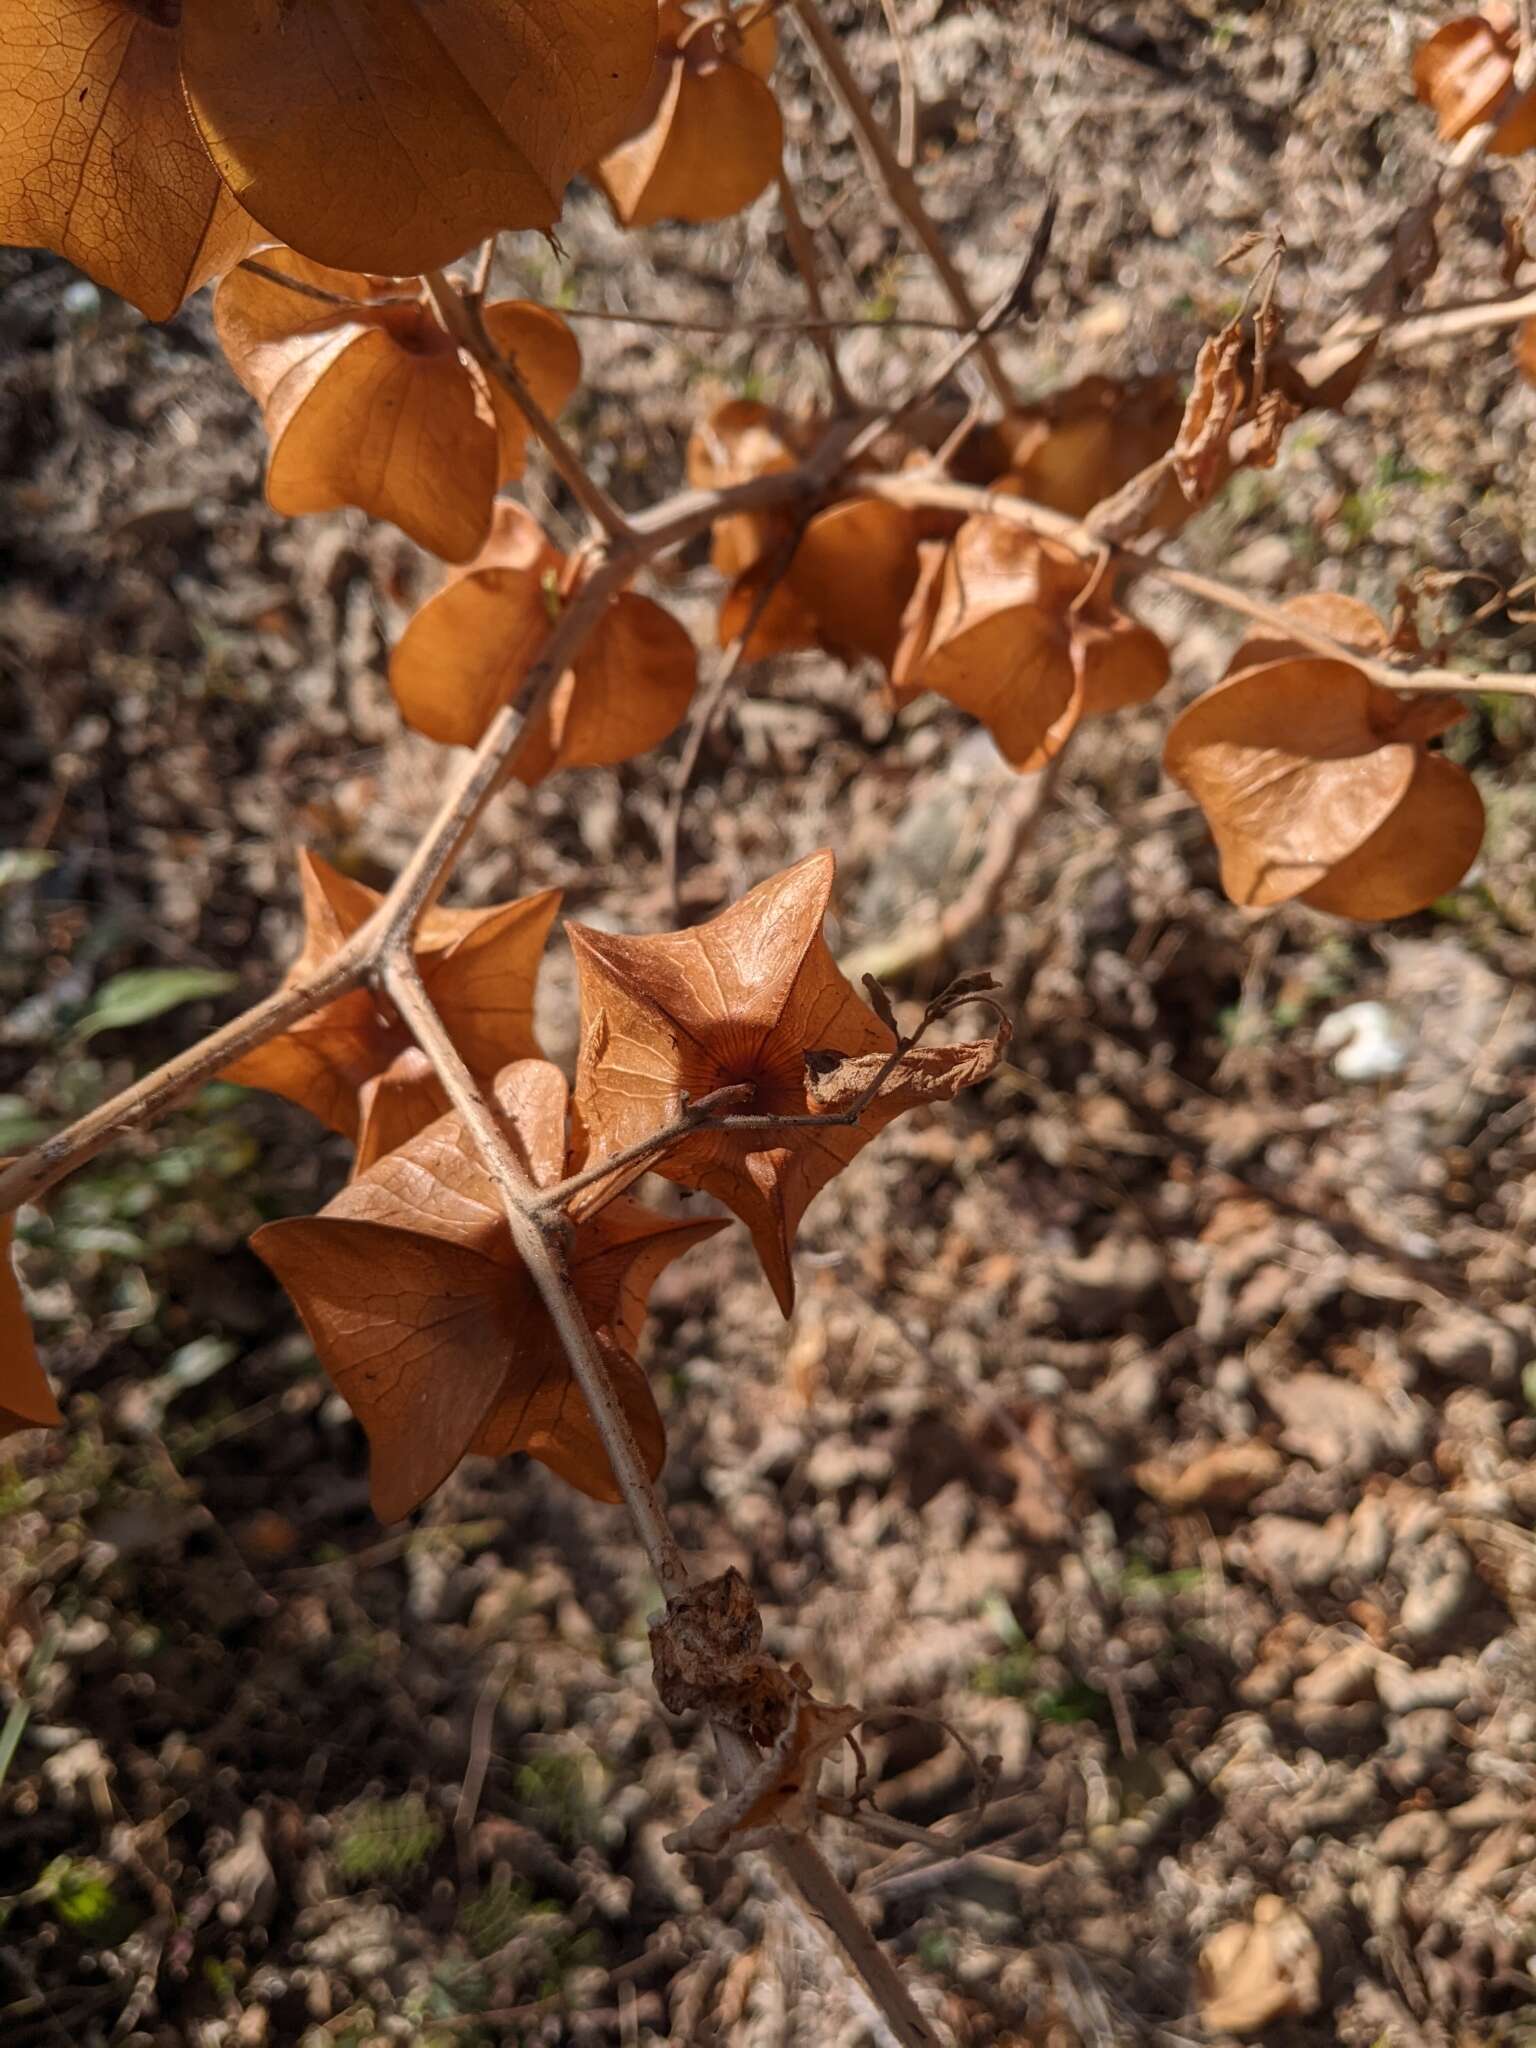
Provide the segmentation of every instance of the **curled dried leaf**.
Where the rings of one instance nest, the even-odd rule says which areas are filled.
[[[490,540],[475,561],[454,572],[412,617],[390,660],[390,684],[406,724],[442,744],[475,745],[496,713],[515,700],[569,597],[569,565],[523,508],[499,501]],[[507,765],[509,774],[531,785],[563,767],[613,764],[647,751],[665,739],[681,721],[696,686],[696,654],[690,637],[671,615],[645,597],[623,591],[611,602],[547,701],[521,734]]]
[[[1204,809],[1220,854],[1223,886],[1235,902],[1258,909],[1296,898],[1335,914],[1371,919],[1409,914],[1455,886],[1475,856],[1482,832],[1482,802],[1465,770],[1425,751],[1428,740],[1456,715],[1455,699],[1404,699],[1346,661],[1317,655],[1262,628],[1242,644],[1228,677],[1184,711],[1169,732],[1164,763]],[[1319,593],[1285,607],[1297,618],[1369,653],[1386,643],[1382,622],[1353,601]]]
[[[513,400],[460,351],[423,300],[400,301],[395,289],[366,274],[330,270],[282,248],[263,252],[262,263],[297,281],[339,296],[345,304],[328,304],[250,271],[236,270],[222,282],[215,299],[215,327],[233,370],[261,405],[270,445],[266,494],[277,511],[296,516],[351,505],[394,523],[424,547],[452,562],[473,557],[488,539],[497,484],[521,473],[528,428]],[[542,409],[557,413],[577,385],[580,350],[563,320],[543,308],[508,300],[486,308],[486,326],[502,351],[513,357]]]
[[[751,1084],[750,1115],[805,1118],[814,1112],[806,1089],[805,1054],[827,1048],[842,1056],[889,1055],[896,1039],[839,972],[821,931],[835,871],[831,854],[820,852],[759,886],[714,920],[687,931],[633,938],[568,925],[580,980],[584,1026],[575,1099],[594,1165],[665,1127],[680,1098],[698,1099],[725,1085]],[[813,1197],[908,1103],[881,1095],[852,1124],[756,1130],[709,1126],[681,1140],[654,1168],[668,1178],[716,1196],[745,1222],[785,1315],[793,1303],[792,1249],[797,1225]],[[970,1048],[950,1048],[957,1065],[970,1056]]]
[[[593,175],[626,226],[646,226],[665,219],[702,222],[724,219],[751,204],[776,176],[782,155],[783,129],[777,101],[766,81],[773,68],[776,31],[769,17],[742,33],[727,14],[712,21],[696,21],[662,0],[659,39],[651,82],[624,141],[602,158]]]
[[[118,0],[31,0],[4,8],[0,37],[0,242],[49,248],[134,304],[150,319],[167,321],[199,286],[230,268],[267,236],[234,198],[206,153],[186,104],[179,72],[178,13]]]
[[[1519,52],[1513,19],[1506,8],[1494,1],[1479,14],[1453,18],[1418,46],[1412,66],[1416,97],[1436,114],[1440,138],[1454,141],[1481,123],[1498,119],[1487,148],[1493,155],[1515,155],[1536,144],[1536,93],[1527,91],[1508,104]]]
[[[1011,1038],[1011,1027],[1004,1019],[994,1037],[959,1045],[911,1047],[882,1080],[886,1059],[878,1054],[834,1058],[830,1065],[821,1053],[807,1053],[807,1092],[817,1111],[830,1115],[846,1113],[861,1103],[878,1079],[880,1084],[872,1101],[896,1115],[927,1102],[952,1100],[957,1094],[986,1080],[995,1070]]]
[[[655,1691],[665,1708],[676,1715],[695,1711],[732,1728],[760,1746],[772,1744],[789,1725],[799,1692],[785,1671],[762,1650],[763,1623],[747,1582],[734,1567],[669,1599],[665,1614],[650,1623]]]
[[[498,1191],[456,1115],[443,1116],[359,1176],[317,1216],[265,1225],[251,1241],[294,1299],[326,1370],[369,1435],[372,1499],[381,1520],[396,1520],[421,1503],[469,1452],[496,1457],[524,1450],[591,1497],[614,1502],[622,1497],[601,1441],[537,1286],[515,1251]],[[717,1221],[678,1223],[621,1198],[577,1224],[566,1257],[572,1290],[601,1347],[619,1398],[651,1476],[661,1469],[665,1439],[653,1396],[635,1358],[649,1290],[667,1263],[723,1226]],[[560,1179],[566,1159],[567,1092],[559,1070],[540,1060],[523,1060],[502,1069],[492,1095],[505,1133],[537,1187]]]
[[[934,690],[988,726],[1006,759],[1021,772],[1033,772],[1055,756],[1081,719],[1150,700],[1168,678],[1168,654],[1157,636],[1119,610],[1094,564],[998,515],[981,514],[965,522],[946,555],[941,576],[914,597],[896,667],[901,701],[923,688]]]
[[[817,1820],[817,1802],[822,1770],[863,1719],[862,1711],[852,1705],[828,1703],[803,1695],[796,1700],[792,1719],[741,1786],[697,1816],[690,1824],[664,1838],[664,1846],[678,1853],[725,1854],[770,1846],[776,1833],[810,1834]]]
[[[1197,356],[1191,390],[1172,450],[1173,469],[1187,500],[1204,504],[1223,475],[1230,435],[1242,414],[1246,394],[1241,365],[1244,348],[1243,326],[1240,317],[1203,343]]]
[[[0,1215],[0,1440],[26,1429],[57,1426],[63,1419],[42,1367],[11,1260],[15,1216]],[[9,1166],[11,1160],[0,1160],[0,1167]]]
[[[360,1140],[365,1114],[371,1121],[364,1148],[370,1157],[434,1096],[415,1066],[395,1064],[414,1044],[408,1028],[384,996],[368,988],[342,995],[225,1069],[223,1078],[283,1095],[346,1136]],[[412,949],[422,980],[467,1064],[477,1076],[489,1076],[506,1062],[538,1053],[532,1022],[534,984],[549,930],[560,902],[559,891],[546,891],[510,903],[478,910],[431,909],[418,926]],[[284,985],[311,977],[375,911],[384,899],[306,850],[299,857],[305,924],[305,943]],[[363,1090],[378,1080],[384,1085],[364,1098]]]
[[[964,443],[954,467],[964,481],[1001,486],[1080,519],[1171,450],[1183,412],[1176,378],[1162,377],[1123,381],[1093,375],[1033,406],[1017,409]],[[1176,509],[1181,496],[1170,478],[1163,494]]]

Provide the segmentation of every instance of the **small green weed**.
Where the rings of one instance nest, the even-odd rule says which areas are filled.
[[[442,1836],[442,1824],[419,1795],[411,1794],[395,1800],[364,1802],[349,1810],[336,1824],[332,1857],[338,1874],[347,1885],[400,1884],[416,1874],[427,1862]]]

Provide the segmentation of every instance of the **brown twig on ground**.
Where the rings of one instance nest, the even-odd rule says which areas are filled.
[[[839,964],[852,980],[869,974],[879,981],[898,980],[942,958],[993,915],[1007,883],[1055,799],[1070,739],[1037,775],[1018,779],[994,809],[979,861],[956,898],[925,923],[914,924],[895,937],[863,946]]]
[[[896,52],[899,87],[897,140],[895,146],[898,161],[903,169],[910,171],[916,162],[917,100],[911,41],[900,15],[899,0],[882,0],[883,10]]]
[[[965,279],[957,267],[926,208],[913,173],[902,165],[846,58],[840,42],[821,13],[816,0],[789,0],[789,10],[826,74],[834,92],[848,116],[877,177],[908,230],[937,272],[965,329],[976,329],[982,317]],[[989,340],[982,340],[976,353],[996,396],[1006,411],[1017,406],[1018,396]]]

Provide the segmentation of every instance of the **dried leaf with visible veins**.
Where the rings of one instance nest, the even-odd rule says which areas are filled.
[[[341,996],[224,1069],[224,1078],[286,1096],[344,1135],[361,1140],[370,1158],[400,1125],[405,1102],[417,1114],[436,1100],[417,1067],[398,1061],[415,1043],[407,1027],[382,993],[362,987]],[[428,910],[413,939],[413,955],[426,989],[472,1073],[486,1077],[508,1061],[538,1053],[532,1022],[534,984],[546,939],[560,900],[559,891],[546,891],[510,903],[477,910]],[[366,922],[384,899],[305,849],[298,857],[306,927],[303,949],[286,978],[285,987],[308,977]],[[361,1134],[363,1110],[372,1118],[372,1129]],[[380,1085],[363,1101],[366,1086]]]
[[[567,563],[525,510],[504,501],[497,504],[491,538],[476,560],[453,574],[411,619],[390,660],[390,683],[402,716],[410,727],[443,744],[475,745],[496,713],[515,699],[566,603]],[[648,751],[667,737],[682,719],[695,688],[698,662],[691,637],[671,615],[645,597],[623,591],[612,600],[546,705],[518,737],[507,771],[530,786],[563,766],[614,764]]]
[[[722,1854],[770,1845],[773,1834],[781,1829],[808,1835],[815,1826],[821,1774],[826,1764],[863,1719],[863,1711],[850,1705],[820,1702],[808,1696],[800,1698],[792,1720],[741,1786],[664,1839],[664,1846],[676,1853]]]
[[[777,102],[767,82],[776,57],[776,29],[767,16],[743,32],[725,14],[706,21],[690,17],[672,0],[661,0],[657,54],[650,84],[623,141],[591,173],[624,225],[643,226],[667,219],[701,222],[722,220],[752,203],[776,176],[782,155],[783,130]]]
[[[450,1109],[449,1099],[430,1059],[415,1044],[398,1053],[384,1070],[363,1083],[357,1092],[358,1126],[353,1172],[358,1175],[414,1136]]]
[[[1405,698],[1342,659],[1323,657],[1262,627],[1239,647],[1227,678],[1188,707],[1169,730],[1164,764],[1205,811],[1220,855],[1223,887],[1234,902],[1261,909],[1295,898],[1334,914],[1369,920],[1407,915],[1455,887],[1478,853],[1484,812],[1475,784],[1461,767],[1427,750],[1427,742],[1460,714],[1459,700],[1439,695]],[[1290,614],[1364,652],[1376,653],[1387,641],[1381,622],[1353,600],[1317,593],[1284,607]]]
[[[347,302],[332,305],[242,269],[225,278],[215,297],[215,326],[234,373],[260,403],[270,444],[266,494],[275,509],[291,517],[351,505],[396,524],[420,544],[449,561],[465,561],[488,540],[497,486],[522,473],[528,428],[513,399],[464,356],[423,300],[399,301],[396,286],[365,274],[327,269],[283,248],[262,251],[263,264]],[[545,308],[505,300],[485,308],[486,326],[500,349],[516,362],[540,407],[558,413],[579,381],[580,351],[566,324]]]
[[[516,1253],[496,1188],[456,1115],[443,1116],[351,1183],[317,1217],[267,1224],[250,1241],[293,1297],[323,1365],[369,1435],[372,1501],[381,1520],[395,1520],[419,1506],[468,1453],[498,1457],[524,1450],[594,1499],[621,1499],[607,1455],[535,1282]],[[635,1360],[649,1290],[665,1265],[724,1226],[718,1221],[679,1223],[622,1197],[577,1223],[565,1258],[573,1291],[599,1344],[649,1473],[659,1473],[665,1448],[663,1428],[647,1380]],[[522,1060],[502,1069],[492,1097],[506,1135],[536,1186],[547,1187],[562,1177],[566,1150],[567,1088],[560,1071],[542,1060]]]
[[[944,559],[942,573],[921,589],[907,618],[907,633],[896,664],[898,700],[905,701],[922,689],[932,689],[987,725],[1007,761],[1022,773],[1039,769],[1056,754],[1081,719],[1150,700],[1169,673],[1167,651],[1156,635],[1118,610],[1092,563],[998,515],[981,514],[965,522]]]
[[[636,0],[303,0],[199,0],[185,9],[181,59],[188,102],[209,152],[233,190],[271,235],[330,265],[403,277],[441,267],[493,232],[552,226],[570,175],[622,135],[651,71],[656,39],[655,15]]]
[[[755,1094],[740,1114],[804,1117],[815,1109],[807,1094],[805,1054],[814,1049],[854,1056],[892,1051],[893,1037],[838,971],[821,930],[835,871],[832,855],[823,851],[757,887],[719,917],[692,930],[631,938],[567,925],[580,976],[583,1027],[574,1097],[594,1165],[668,1124],[682,1095],[694,1100],[723,1086],[750,1083]],[[906,1104],[898,1094],[873,1102],[855,1125],[804,1126],[771,1133],[706,1128],[682,1140],[655,1165],[656,1172],[721,1199],[746,1223],[780,1305],[787,1316],[794,1293],[791,1254],[796,1228],[811,1200]],[[958,1071],[974,1058],[974,1047],[944,1049]]]
[[[874,1101],[898,1114],[925,1103],[952,1099],[964,1089],[985,1082],[998,1065],[1012,1034],[1005,1019],[994,1038],[953,1046],[919,1045],[908,1049],[882,1081]],[[889,1056],[876,1053],[845,1057],[807,1053],[807,1093],[818,1113],[839,1114],[850,1112],[880,1075]]]
[[[0,1215],[0,1440],[26,1429],[57,1426],[63,1419],[42,1367],[11,1262],[14,1215]],[[0,1168],[13,1162],[0,1159]]]
[[[167,321],[198,286],[234,265],[266,235],[232,197],[208,156],[184,101],[178,66],[179,0],[0,0],[0,242],[48,247],[133,303],[150,319]]]
[[[718,1576],[690,1584],[682,1593],[669,1597],[664,1615],[652,1619],[649,1628],[656,1693],[666,1711],[679,1715],[695,1711],[731,1727],[762,1748],[774,1742],[788,1724],[799,1696],[790,1675],[762,1649],[763,1624],[748,1584],[732,1566]]]

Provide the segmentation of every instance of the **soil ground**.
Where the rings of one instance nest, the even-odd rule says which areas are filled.
[[[996,915],[903,1000],[975,965],[997,973],[1017,1029],[1011,1061],[985,1090],[893,1128],[814,1206],[801,1236],[799,1307],[782,1325],[742,1232],[725,1233],[663,1277],[645,1353],[670,1429],[666,1491],[700,1567],[748,1575],[775,1651],[862,1706],[881,1822],[828,1822],[827,1848],[940,2027],[961,2044],[1203,2040],[1474,2045],[1536,2041],[1536,1332],[1530,1299],[1536,1087],[1533,719],[1518,702],[1479,697],[1453,740],[1489,804],[1488,846],[1464,888],[1401,926],[1351,929],[1301,909],[1250,922],[1222,899],[1206,830],[1157,766],[1170,711],[1221,672],[1236,625],[1143,586],[1133,603],[1175,650],[1168,691],[1086,736]],[[281,1102],[215,1085],[152,1137],[126,1139],[21,1222],[20,1270],[69,1422],[0,1461],[1,1688],[21,1734],[0,1789],[0,2036],[7,2048],[615,2042],[851,2048],[886,2036],[760,1861],[681,1863],[661,1845],[718,1787],[705,1731],[656,1707],[644,1625],[658,1598],[625,1522],[529,1464],[468,1463],[408,1528],[370,1519],[363,1443],[244,1237],[259,1219],[314,1210],[346,1177],[346,1149]],[[263,507],[261,429],[214,347],[205,304],[160,330],[41,257],[7,255],[0,315],[6,598],[0,644],[0,1152],[16,1151],[266,989],[296,939],[293,849],[307,844],[374,882],[398,865],[452,764],[399,729],[384,681],[388,648],[436,571],[403,538],[351,515],[286,525]],[[1052,175],[1062,203],[1036,323],[1005,346],[1021,387],[1187,366],[1242,287],[1216,260],[1245,230],[1284,227],[1283,302],[1294,333],[1319,333],[1367,276],[1437,157],[1406,77],[1426,7],[900,1],[920,107],[921,179],[983,298],[1012,274]],[[1497,331],[1406,351],[1187,530],[1183,558],[1272,596],[1341,588],[1387,609],[1416,570],[1474,572],[1441,614],[1453,624],[1529,569],[1531,396]],[[802,656],[754,672],[707,749],[685,825],[690,916],[824,843],[839,849],[838,949],[876,948],[959,890],[1012,779],[982,734],[932,700],[893,719],[870,676]],[[799,302],[771,200],[719,229],[623,235],[581,190],[553,251],[518,246],[504,282],[555,303],[743,324],[724,337],[588,322],[573,430],[626,504],[675,489],[690,424],[726,394],[801,402],[821,373],[806,341],[749,331]],[[675,744],[656,758],[498,798],[459,873],[459,901],[486,902],[558,883],[572,916],[639,931],[671,923],[659,851]],[[944,314],[789,34],[782,67],[790,149],[840,313]],[[1527,160],[1475,175],[1447,224],[1430,303],[1500,292],[1504,221],[1533,190]],[[75,1029],[111,975],[146,966],[227,970],[239,991],[81,1040]],[[859,398],[899,396],[943,340],[866,326],[842,347]],[[853,62],[893,112],[898,58],[878,6],[833,7]],[[1530,628],[1514,601],[1456,640],[1456,660],[1529,668]],[[699,549],[656,591],[709,643],[718,588]],[[555,942],[539,1020],[552,1057],[572,1053],[571,974]],[[1353,1073],[1361,1002],[1393,1036],[1393,1072]],[[935,1862],[893,1829],[963,1824],[968,1855]]]

